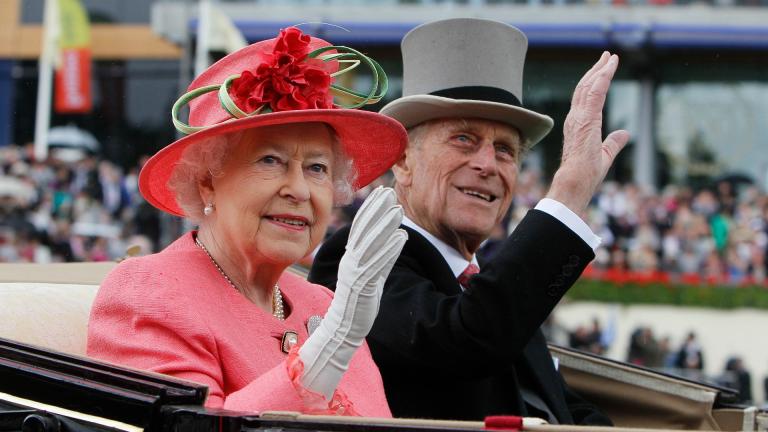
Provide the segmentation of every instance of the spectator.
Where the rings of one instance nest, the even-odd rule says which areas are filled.
[[[721,384],[734,389],[738,390],[738,402],[745,404],[752,404],[751,375],[745,366],[741,357],[737,356],[733,356],[728,359],[726,363],[724,373],[720,380]]]
[[[585,326],[578,326],[575,331],[569,334],[569,346],[572,348],[598,355],[604,354],[606,348],[603,344],[603,332],[599,320],[595,317],[592,321],[590,329]]]
[[[574,331],[569,334],[569,345],[571,348],[583,351],[588,351],[591,345],[591,341],[590,334],[587,328],[583,325],[579,325]]]
[[[650,327],[644,326],[636,329],[631,336],[627,362],[641,366],[650,367],[657,367],[657,361],[659,354],[659,348],[656,340]]]
[[[688,334],[684,342],[678,352],[675,364],[676,367],[683,370],[688,370],[699,371],[703,370],[704,361],[701,347],[696,339],[695,333],[691,331]]]
[[[763,389],[765,397],[768,398],[768,376],[766,376],[763,381]]]
[[[594,317],[592,321],[592,327],[590,331],[590,351],[595,354],[602,355],[604,354],[607,347],[604,343],[605,339],[604,337],[605,335],[599,320],[597,317]]]
[[[649,366],[654,368],[661,369],[665,369],[674,367],[674,354],[671,349],[671,342],[669,336],[665,336],[659,340],[657,346],[656,355],[652,362]]]

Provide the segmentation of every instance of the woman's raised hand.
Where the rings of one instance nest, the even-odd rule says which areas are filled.
[[[390,188],[377,187],[369,196],[358,211],[351,226],[345,254],[340,261],[335,295],[323,321],[298,352],[305,366],[302,378],[303,385],[330,398],[356,350],[362,343],[372,326],[376,316],[384,284],[407,238],[406,232],[399,228],[403,215],[403,210],[397,203],[394,191]]]

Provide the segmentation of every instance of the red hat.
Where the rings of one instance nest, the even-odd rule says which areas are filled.
[[[172,116],[175,127],[187,135],[162,149],[146,162],[139,176],[139,189],[147,201],[160,210],[182,217],[184,213],[167,184],[178,161],[189,146],[215,136],[265,126],[309,122],[325,122],[335,130],[345,154],[352,160],[356,175],[354,190],[365,186],[388,170],[404,151],[407,141],[406,131],[399,122],[379,114],[355,109],[365,104],[377,102],[387,91],[387,80],[383,70],[375,61],[349,47],[333,46],[322,40],[305,35],[295,28],[286,28],[276,38],[255,43],[230,54],[213,64],[190,84],[188,91],[173,105]],[[333,83],[333,78],[360,65],[366,64],[373,72],[373,85],[369,93],[360,93]],[[190,106],[189,126],[178,120],[179,109],[188,102]],[[354,102],[349,105],[335,104],[333,95],[342,95]]]

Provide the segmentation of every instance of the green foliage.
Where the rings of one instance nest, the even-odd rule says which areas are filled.
[[[643,284],[632,283],[620,284],[604,281],[581,279],[568,291],[567,298],[575,300],[605,302],[625,304],[655,304],[723,309],[748,308],[768,309],[768,288],[760,286],[737,287],[733,286],[691,285],[663,284],[659,283]]]

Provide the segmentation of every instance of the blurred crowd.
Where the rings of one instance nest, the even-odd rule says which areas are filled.
[[[33,262],[40,263],[57,262],[117,260],[125,256],[129,246],[138,246],[143,253],[150,253],[160,245],[160,222],[158,213],[141,198],[137,186],[138,167],[125,170],[108,161],[86,154],[73,158],[71,154],[59,159],[54,152],[45,162],[36,162],[32,156],[32,147],[7,146],[0,148],[0,262]]]
[[[595,274],[621,280],[622,276],[627,274],[641,281],[645,280],[736,285],[764,284],[766,277],[766,248],[768,244],[768,197],[752,185],[743,185],[737,194],[735,183],[725,180],[716,183],[713,188],[694,191],[689,188],[669,185],[659,194],[645,193],[632,185],[620,186],[607,183],[597,198],[590,219],[593,230],[604,239],[594,264]]]
[[[606,183],[595,197],[587,215],[587,222],[603,240],[595,259],[584,275],[619,282],[676,282],[742,285],[766,283],[766,251],[768,247],[768,196],[753,185],[726,180],[700,190],[668,184],[660,193],[651,193],[631,184]],[[178,222],[168,221],[142,199],[138,191],[137,176],[142,162],[127,169],[87,154],[79,158],[57,159],[55,152],[44,162],[34,162],[31,146],[0,148],[0,262],[42,262],[115,260],[125,256],[129,246],[137,245],[141,254],[156,251],[186,228]],[[513,209],[479,252],[488,257],[521,219],[546,193],[546,183],[537,169],[523,169],[519,175]],[[352,205],[336,210],[329,231],[335,230],[349,221],[371,187],[358,192]],[[385,177],[370,187],[391,181]]]
[[[678,347],[673,347],[668,336],[657,338],[649,327],[641,327],[634,330],[631,336],[626,361],[630,363],[675,374],[699,381],[708,381],[737,391],[738,402],[751,404],[755,401],[752,386],[751,374],[741,356],[735,355],[729,357],[718,374],[714,376],[708,377],[704,374],[704,351],[694,331],[689,332]],[[768,376],[764,382],[768,386]]]
[[[736,390],[738,403],[755,404],[754,393],[752,387],[752,375],[740,355],[731,355],[716,375],[707,376],[704,371],[705,361],[704,350],[695,332],[690,330],[676,346],[669,336],[658,336],[650,326],[639,326],[631,332],[625,357],[617,356],[622,360],[632,364],[699,381],[707,382]],[[552,315],[542,328],[548,341],[588,353],[604,356],[614,340],[614,331],[609,324],[606,330],[595,317],[589,325],[579,325],[572,329],[561,328]],[[763,378],[764,394],[768,396],[768,376]]]
[[[686,186],[668,185],[658,193],[652,193],[632,184],[605,183],[594,199],[588,211],[587,220],[593,231],[603,239],[596,253],[596,257],[584,276],[618,282],[664,282],[696,284],[745,285],[766,285],[766,251],[768,247],[768,196],[743,178],[724,178],[720,181],[713,182],[711,187],[694,190]],[[520,177],[510,228],[544,195],[544,182],[535,170],[523,170]]]

